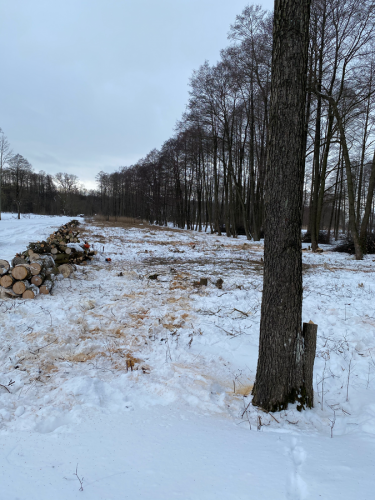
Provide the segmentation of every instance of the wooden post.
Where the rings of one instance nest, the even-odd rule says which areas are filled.
[[[304,346],[303,353],[303,377],[304,387],[306,392],[305,396],[304,401],[307,407],[312,408],[313,406],[313,369],[316,351],[317,333],[318,326],[311,321],[308,323],[303,323],[303,327],[302,334]]]

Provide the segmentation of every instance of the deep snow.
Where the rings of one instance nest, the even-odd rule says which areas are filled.
[[[303,252],[305,266],[303,320],[318,323],[318,347],[314,371],[315,409],[300,414],[295,408],[271,416],[252,408],[250,392],[256,368],[262,283],[262,244],[201,233],[143,226],[109,227],[86,223],[86,237],[100,253],[92,264],[78,269],[72,279],[58,282],[53,295],[31,301],[0,300],[0,384],[7,385],[11,379],[10,393],[0,387],[0,499],[88,498],[93,499],[249,499],[374,499],[375,431],[375,345],[374,264],[371,255],[358,263],[347,255],[326,251],[321,255]],[[30,241],[45,236],[68,219],[43,217],[0,221],[0,258],[10,258]],[[207,287],[193,286],[202,276],[210,279]],[[83,492],[74,474],[78,462],[78,476],[83,477]],[[214,285],[219,276],[225,281],[221,290]],[[156,281],[148,278],[158,273]]]

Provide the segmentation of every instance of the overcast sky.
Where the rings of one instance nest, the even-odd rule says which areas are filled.
[[[242,0],[0,0],[0,126],[8,137],[14,151],[26,157],[37,171],[42,170],[53,174],[63,171],[76,174],[87,187],[94,187],[96,174],[101,170],[110,172],[121,166],[130,165],[172,136],[175,124],[185,109],[188,98],[188,82],[193,70],[198,68],[207,58],[213,64],[219,59],[220,50],[228,45],[227,34],[236,17],[249,2]],[[267,9],[273,8],[273,0],[254,1]]]

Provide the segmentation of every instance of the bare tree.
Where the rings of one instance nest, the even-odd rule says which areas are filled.
[[[301,214],[304,172],[305,116],[310,0],[275,0],[274,14],[270,117],[265,195],[265,224],[264,279],[261,315],[259,355],[252,403],[268,411],[278,411],[287,407],[289,403],[299,402],[299,407],[312,406],[312,387],[306,387],[303,373],[302,300]]]
[[[365,115],[369,112],[364,104],[369,102],[375,91],[373,84],[374,60],[375,24],[375,3],[371,0],[329,0],[330,36],[331,67],[326,76],[326,80],[322,79],[313,87],[319,102],[322,98],[329,104],[331,115],[336,121],[345,169],[347,185],[349,216],[349,228],[354,242],[356,259],[362,259],[364,249],[361,243],[360,229],[363,235],[367,232],[368,216],[363,220],[363,227],[360,228],[360,214],[356,212],[355,187],[355,175],[351,153],[351,146],[353,131],[359,115]],[[373,192],[367,197],[371,208]],[[366,129],[364,145],[368,135]]]
[[[17,208],[18,215],[18,219],[20,219],[21,207],[23,200],[24,189],[26,185],[28,178],[32,172],[31,164],[24,157],[19,154],[15,154],[17,155],[12,156],[8,162],[8,170],[10,175],[13,180],[14,192],[14,200],[16,204]]]
[[[11,158],[13,154],[10,148],[10,144],[1,128],[0,129],[0,219],[1,221],[2,206],[1,201],[2,203],[2,178],[3,170],[4,166],[8,163]]]
[[[61,200],[63,213],[66,214],[68,211],[68,205],[72,198],[72,194],[76,193],[78,189],[78,178],[75,174],[64,173],[58,172],[55,177],[55,180],[57,184],[60,198]]]

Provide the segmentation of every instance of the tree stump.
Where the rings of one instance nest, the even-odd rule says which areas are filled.
[[[314,400],[313,393],[313,369],[316,352],[317,332],[318,326],[311,321],[308,323],[303,323],[302,337],[303,341],[303,380],[305,392],[305,399],[304,403],[307,407],[312,408]]]

